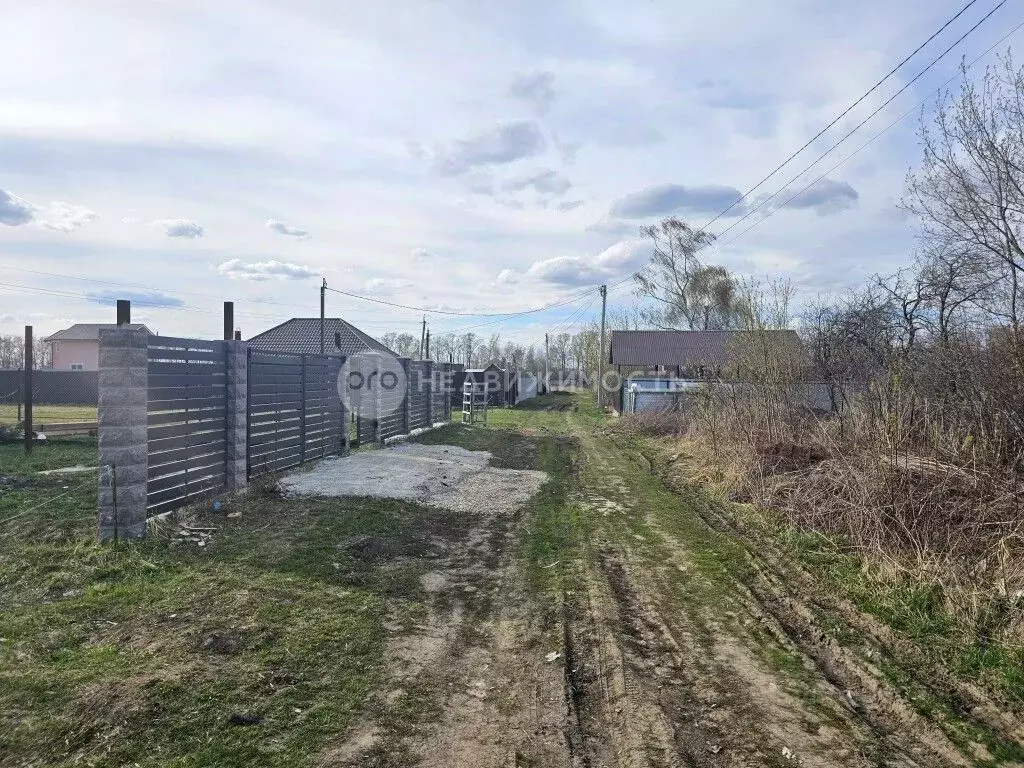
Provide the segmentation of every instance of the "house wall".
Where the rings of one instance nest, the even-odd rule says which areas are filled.
[[[96,371],[99,367],[98,341],[92,340],[60,340],[51,342],[52,350],[52,367],[56,370],[70,370],[72,365],[83,365],[82,370]]]

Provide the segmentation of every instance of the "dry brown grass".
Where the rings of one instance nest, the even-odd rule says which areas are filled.
[[[797,408],[780,415],[777,405],[782,399],[751,390],[743,394],[704,392],[687,411],[623,417],[621,428],[629,433],[670,440],[672,451],[688,455],[685,472],[731,500],[750,503],[798,531],[823,535],[862,559],[875,576],[890,584],[913,580],[935,591],[942,611],[965,631],[983,639],[999,635],[1004,642],[1024,645],[1024,481],[1015,461],[993,460],[995,454],[949,417],[927,403],[896,400],[881,416],[868,399],[854,400],[842,416],[814,414]]]

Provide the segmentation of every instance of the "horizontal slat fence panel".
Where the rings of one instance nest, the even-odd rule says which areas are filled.
[[[343,361],[342,357],[298,354],[272,353],[250,350],[248,374],[248,475],[254,477],[292,467],[309,460],[340,452],[343,448],[342,421],[349,416],[343,408],[338,390],[338,379]]]
[[[223,488],[226,474],[226,398],[227,368],[225,342],[153,336],[149,339],[147,351],[148,392],[147,405],[147,513],[151,515],[171,510],[210,496]]]

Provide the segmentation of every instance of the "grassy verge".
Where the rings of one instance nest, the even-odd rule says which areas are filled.
[[[690,498],[693,505],[715,505],[725,517],[742,523],[724,545],[698,544],[696,561],[706,575],[717,557],[736,577],[743,578],[748,566],[746,551],[769,543],[783,558],[804,568],[818,584],[822,594],[836,595],[889,628],[903,645],[884,658],[865,656],[865,662],[877,667],[920,713],[940,723],[952,740],[969,753],[973,744],[984,744],[993,760],[1024,760],[1024,745],[1006,741],[964,717],[963,704],[945,693],[937,669],[994,693],[998,704],[1018,712],[1024,709],[1024,649],[974,626],[966,626],[950,608],[941,590],[923,574],[894,570],[889,563],[853,551],[841,541],[798,530],[771,511],[727,502],[679,476],[672,481],[673,493]],[[840,616],[815,605],[812,594],[807,596],[820,624],[843,645],[861,656],[872,646]],[[673,462],[673,469],[668,469],[667,456],[679,454],[678,443],[650,438],[633,438],[634,444],[662,460],[661,472],[686,472]],[[663,524],[670,530],[686,524],[684,516],[668,516]]]
[[[33,405],[33,419],[36,424],[85,421],[97,421],[97,408],[93,406],[55,405]],[[18,413],[18,408],[16,404],[0,404],[0,424],[15,424],[19,422]]]
[[[298,766],[319,764],[352,725],[378,704],[388,674],[384,664],[387,636],[421,623],[428,607],[419,576],[431,568],[439,546],[458,547],[473,523],[472,514],[427,509],[397,501],[360,499],[282,500],[265,480],[218,512],[202,511],[193,523],[216,529],[208,546],[178,541],[170,529],[141,543],[99,547],[94,543],[96,474],[40,476],[38,470],[95,462],[95,440],[55,441],[24,458],[19,445],[0,446],[0,463],[7,478],[0,491],[0,766],[32,764],[59,766]],[[496,467],[545,469],[551,478],[531,504],[520,548],[529,583],[541,591],[558,588],[559,562],[578,540],[567,498],[573,481],[572,444],[565,437],[565,412],[528,408],[493,412],[489,430],[452,425],[418,439],[492,451]],[[436,716],[436,692],[410,690],[389,708],[408,728]],[[552,403],[562,408],[571,401],[555,398]]]
[[[400,506],[287,502],[259,489],[227,508],[244,513],[240,519],[201,516],[202,523],[219,529],[204,549],[159,535],[139,544],[99,547],[94,542],[96,475],[39,476],[35,471],[95,460],[95,441],[55,442],[24,458],[18,446],[0,446],[0,459],[6,479],[0,490],[0,684],[0,765],[289,766],[316,764],[318,755],[357,717],[382,674],[385,603],[389,595],[410,593],[410,573],[381,567],[344,543],[372,531],[384,542],[408,537],[414,513]]]
[[[536,594],[550,598],[557,597],[564,588],[570,562],[581,553],[581,524],[579,504],[575,502],[579,487],[577,459],[578,447],[570,436],[569,418],[597,420],[597,410],[585,398],[559,393],[528,400],[513,408],[494,408],[489,410],[487,427],[455,423],[417,437],[416,442],[455,444],[467,449],[491,452],[493,466],[517,469],[537,469],[547,473],[549,479],[527,506],[525,515],[528,522],[521,531],[519,550],[520,563],[526,584]],[[460,413],[453,413],[453,419],[460,419]]]

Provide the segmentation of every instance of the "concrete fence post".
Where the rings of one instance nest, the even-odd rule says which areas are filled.
[[[113,539],[135,539],[146,535],[147,484],[148,457],[147,452],[147,401],[148,389],[147,330],[127,327],[99,329],[98,425],[99,462],[100,466],[98,538],[101,542]]]
[[[227,492],[239,492],[247,487],[248,474],[247,459],[248,413],[248,343],[239,341],[225,341],[226,363],[226,426],[225,487]]]
[[[411,413],[412,387],[410,367],[410,362],[409,358],[400,358],[405,380],[405,390],[402,403],[403,415],[404,433],[409,434],[412,430]]]
[[[425,364],[424,378],[425,378],[427,389],[427,428],[432,428],[434,423],[434,417],[433,400],[434,392],[433,369],[433,362],[428,360]]]

